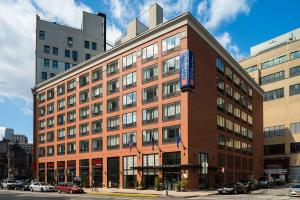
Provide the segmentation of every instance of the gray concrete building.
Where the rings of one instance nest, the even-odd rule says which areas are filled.
[[[5,128],[5,132],[4,139],[12,141],[14,133],[14,129],[10,128]]]
[[[38,84],[52,77],[69,69],[77,64],[89,59],[97,54],[106,50],[106,15],[102,13],[94,14],[83,11],[82,24],[80,29],[59,24],[55,22],[51,22],[41,19],[37,14],[36,21],[36,72],[35,83]]]
[[[18,134],[14,134],[12,138],[12,142],[14,143],[18,143],[16,142],[21,143],[28,143],[28,137],[26,135]]]

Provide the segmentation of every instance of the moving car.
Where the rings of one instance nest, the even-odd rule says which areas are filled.
[[[247,191],[247,189],[245,185],[240,182],[236,182],[238,183],[234,183],[226,185],[225,186],[218,189],[218,192],[221,194],[231,194],[246,193]]]
[[[55,191],[55,190],[54,186],[49,185],[48,183],[42,182],[36,182],[30,185],[30,190],[31,192],[35,191],[48,192]]]
[[[71,193],[82,193],[84,192],[82,188],[74,184],[70,183],[60,183],[56,186],[56,190],[60,193],[62,192]]]
[[[244,184],[246,187],[248,192],[249,191],[254,190],[258,188],[259,186],[259,184],[257,180],[253,178],[249,179],[243,179],[239,181]]]
[[[1,184],[1,189],[8,189],[8,190],[16,188],[15,187],[16,183],[15,179],[4,179]]]
[[[263,176],[258,179],[259,185],[259,187],[263,188],[267,188],[274,187],[275,182],[273,178],[270,176]]]
[[[290,187],[289,194],[290,197],[295,196],[300,196],[300,183],[296,183],[298,184],[294,184]]]

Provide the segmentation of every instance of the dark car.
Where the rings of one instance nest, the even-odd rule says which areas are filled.
[[[60,193],[62,192],[69,193],[82,193],[84,192],[82,188],[74,184],[70,183],[60,183],[56,186],[56,190]]]
[[[244,184],[246,186],[247,190],[247,191],[251,191],[257,189],[259,186],[259,184],[257,180],[253,178],[249,179],[243,179],[239,181]]]
[[[274,187],[275,182],[273,178],[270,176],[263,176],[258,179],[260,189],[261,188],[267,188]]]
[[[231,194],[246,193],[247,191],[247,189],[245,185],[240,182],[236,182],[238,183],[234,183],[226,185],[218,189],[218,192],[221,194]]]

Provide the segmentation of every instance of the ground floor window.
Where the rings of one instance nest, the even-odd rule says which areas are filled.
[[[45,163],[39,163],[39,181],[41,182],[45,182]]]
[[[88,187],[90,186],[89,179],[89,159],[82,159],[84,160],[79,160],[79,176],[81,177],[81,181],[84,187]]]
[[[71,161],[67,161],[67,182],[73,182],[74,180],[75,175],[76,177],[76,160],[69,160]]]
[[[176,183],[181,180],[181,172],[180,168],[181,160],[181,156],[180,152],[169,152],[167,153],[163,153],[163,166],[167,166],[162,170],[163,174],[163,180],[167,187],[171,190],[175,190]]]
[[[158,170],[154,168],[159,165],[159,158],[158,154],[150,154],[146,155],[143,155],[143,167],[146,169],[143,169],[143,180],[146,188],[154,188],[155,184],[155,178],[158,174]]]
[[[96,159],[92,159],[93,174],[92,176],[93,180],[92,181],[93,187],[102,187],[102,179],[103,181],[102,175],[103,171],[102,164],[102,158],[94,158]]]
[[[137,156],[125,156],[127,157],[123,157],[123,174],[124,188],[133,188],[135,187],[137,171],[136,169],[133,169],[133,167],[137,167]]]
[[[209,178],[208,173],[208,154],[206,153],[199,153],[198,156],[199,156],[198,161],[199,159],[199,164],[201,167],[199,171],[199,188],[202,189],[208,189],[208,181],[209,183],[208,176]]]
[[[51,184],[54,184],[55,182],[54,166],[54,162],[48,162],[47,165],[47,182]]]
[[[57,182],[65,182],[65,161],[58,161],[57,164],[57,172],[58,178]]]
[[[112,188],[118,188],[119,186],[119,178],[120,174],[119,169],[120,171],[119,157],[112,157],[107,159],[107,187]]]

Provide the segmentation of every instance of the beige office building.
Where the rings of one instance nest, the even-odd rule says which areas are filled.
[[[250,48],[251,53],[250,57],[240,61],[241,66],[245,69],[256,82],[258,82],[265,91],[264,96],[264,103],[263,107],[264,113],[264,150],[265,160],[264,164],[265,172],[275,177],[284,178],[288,181],[295,182],[300,182],[300,28],[292,31],[262,43]]]

